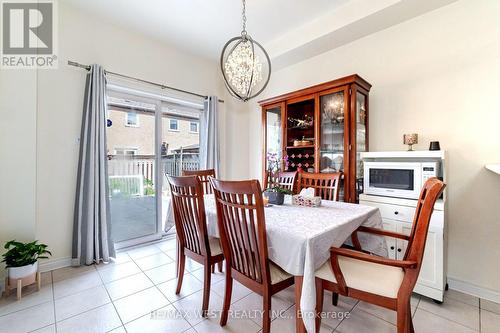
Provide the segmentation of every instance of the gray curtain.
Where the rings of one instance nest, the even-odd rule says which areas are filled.
[[[104,69],[99,65],[93,64],[87,75],[84,102],[80,143],[80,150],[74,218],[72,255],[72,265],[76,266],[83,265],[88,265],[102,261],[107,262],[110,258],[115,256],[114,244],[110,239],[110,221],[107,170],[106,135],[106,79]]]
[[[208,96],[204,103],[204,110],[201,115],[200,120],[200,169],[215,169],[216,175],[219,178],[219,137],[218,114],[218,98],[215,96]]]

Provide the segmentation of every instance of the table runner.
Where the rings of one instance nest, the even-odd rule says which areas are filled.
[[[314,332],[315,322],[312,314],[315,310],[316,301],[315,296],[315,271],[330,258],[329,250],[331,246],[340,247],[360,225],[382,228],[382,220],[378,208],[362,205],[322,200],[321,207],[307,207],[291,205],[291,196],[287,196],[284,205],[265,207],[266,228],[269,258],[287,272],[295,276],[303,276],[303,284],[301,298],[301,310],[305,314],[303,319],[307,332]],[[387,257],[388,253],[385,238],[361,233],[359,236],[362,249]],[[217,218],[214,196],[208,193],[205,197],[205,209],[209,235],[218,237]],[[167,213],[168,222],[173,222],[173,212],[169,203]]]

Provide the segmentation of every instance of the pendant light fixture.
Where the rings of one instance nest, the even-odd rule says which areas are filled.
[[[231,95],[240,100],[245,102],[261,93],[265,88],[269,82],[271,71],[271,64],[270,59],[267,53],[261,45],[250,37],[246,30],[246,1],[242,0],[243,5],[242,18],[242,27],[241,36],[231,38],[224,46],[220,58],[220,64],[225,84]]]

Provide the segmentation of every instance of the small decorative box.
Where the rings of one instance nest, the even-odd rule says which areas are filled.
[[[313,197],[306,197],[299,195],[293,195],[292,198],[292,204],[294,205],[310,207],[317,207],[321,206],[321,197],[317,196]]]

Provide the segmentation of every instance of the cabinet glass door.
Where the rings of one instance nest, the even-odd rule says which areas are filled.
[[[281,119],[281,107],[276,107],[266,111],[266,153],[275,153],[281,156],[281,138],[282,134]]]
[[[276,106],[265,110],[264,116],[265,126],[265,153],[263,157],[264,161],[264,178],[265,176],[265,172],[268,165],[268,156],[271,154],[276,154],[275,157],[277,160],[281,159],[282,151],[282,125],[281,106]]]
[[[355,167],[356,173],[355,177],[356,183],[356,191],[355,202],[359,202],[359,194],[363,193],[363,175],[364,169],[363,162],[360,157],[361,152],[367,151],[367,96],[357,90],[356,95],[356,103],[355,126],[356,144]]]
[[[320,137],[320,166],[319,171],[323,173],[344,172],[344,144],[345,124],[346,120],[345,113],[346,107],[345,94],[344,90],[343,90],[320,96],[320,112],[321,116]],[[344,201],[344,188],[342,179],[339,190],[339,200]]]

